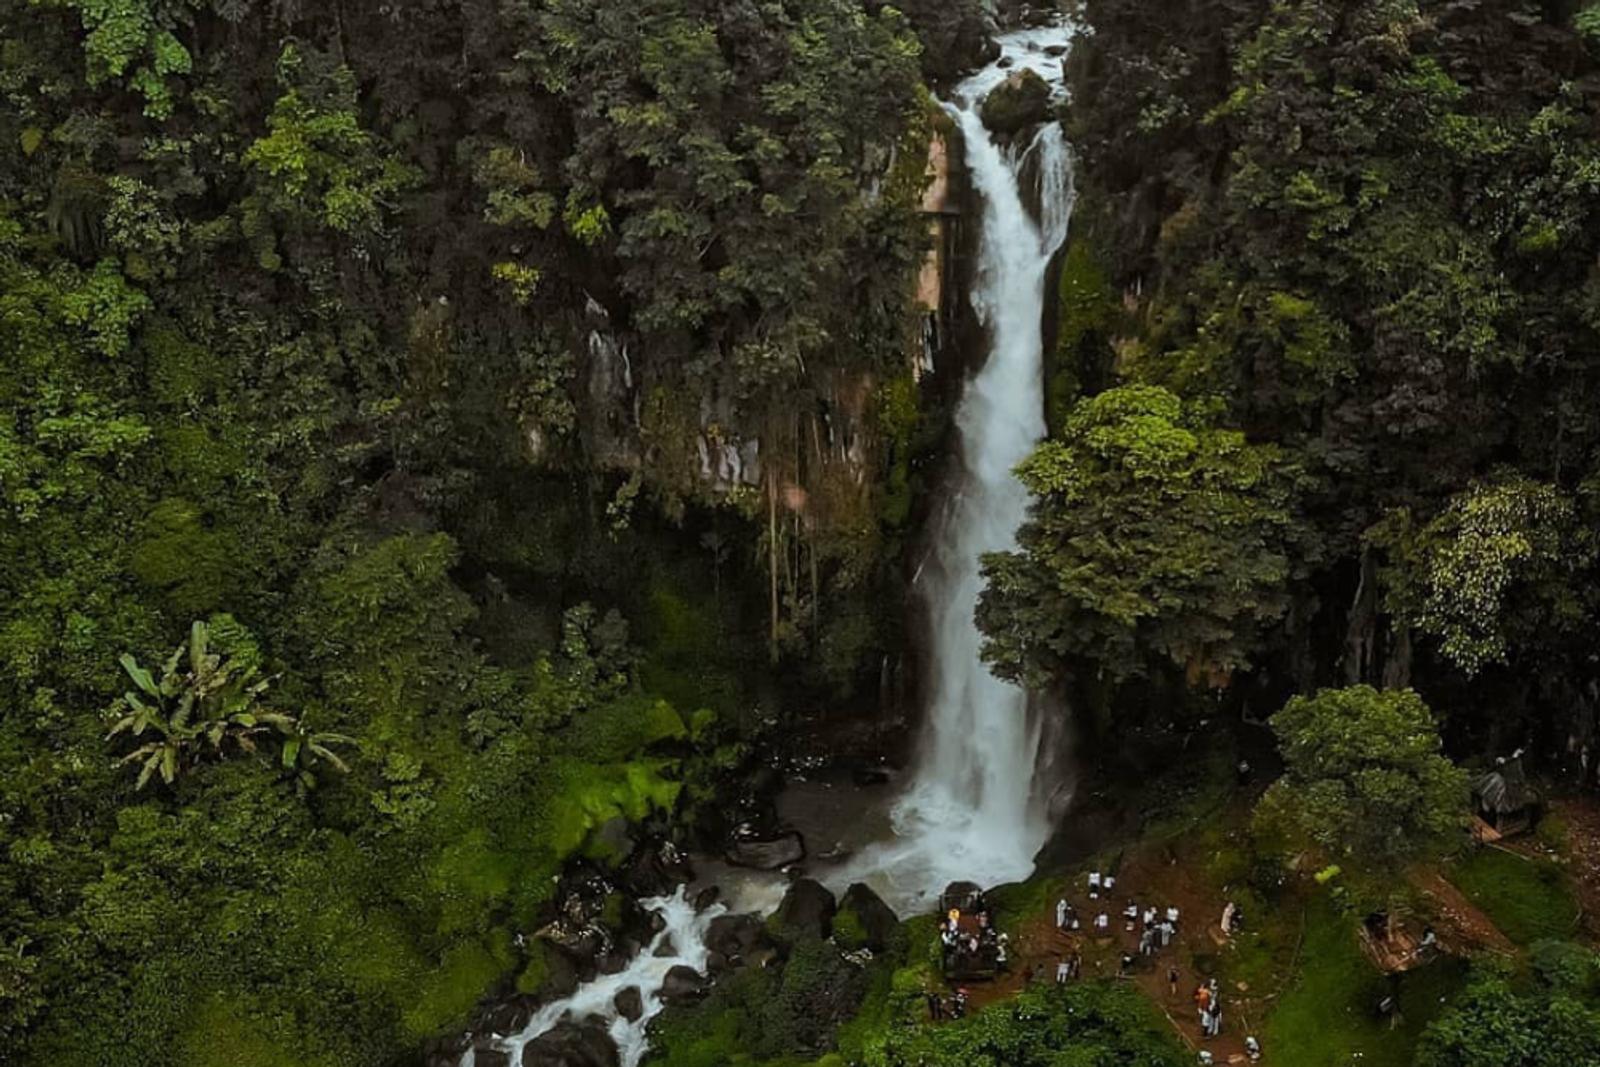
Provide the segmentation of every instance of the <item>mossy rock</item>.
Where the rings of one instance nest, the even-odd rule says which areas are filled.
[[[985,126],[996,134],[1012,135],[1027,127],[1044,122],[1050,117],[1051,90],[1047,82],[1037,73],[1029,69],[1021,69],[1011,74],[982,101],[980,116]]]

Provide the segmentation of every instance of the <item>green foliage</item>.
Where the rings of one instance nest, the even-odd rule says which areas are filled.
[[[743,592],[754,528],[700,476],[697,445],[712,432],[783,455],[775,430],[797,410],[859,436],[876,471],[874,413],[844,400],[898,374],[916,322],[905,299],[925,241],[917,210],[929,103],[917,80],[917,45],[902,17],[845,0],[801,0],[776,13],[678,2],[647,10],[606,0],[454,7],[180,0],[0,0],[0,529],[0,658],[12,682],[0,707],[0,1053],[7,1063],[242,1064],[366,1067],[415,1059],[424,1038],[458,1028],[478,997],[516,975],[510,932],[544,925],[558,874],[576,856],[613,860],[617,823],[715,814],[761,716],[744,683],[753,646]],[[819,587],[857,590],[827,650],[827,677],[853,677],[881,632],[860,591],[885,570],[865,504],[851,512],[850,549],[821,557]],[[685,500],[722,533],[713,568],[681,525]],[[200,668],[163,658],[196,619],[207,620]],[[650,396],[686,397],[670,434],[648,435]],[[606,316],[616,365],[597,368],[589,335]],[[607,532],[605,490],[628,487]]]
[[[1319,894],[1307,907],[1297,941],[1300,966],[1286,990],[1277,996],[1260,1036],[1264,1046],[1277,1061],[1310,1067],[1344,1067],[1353,1059],[1380,1067],[1410,1067],[1418,1036],[1441,1012],[1442,1006],[1463,986],[1466,965],[1446,958],[1403,974],[1393,985],[1373,968],[1360,949],[1352,916],[1334,906],[1326,894]],[[1392,1027],[1376,1014],[1376,1005],[1386,994],[1398,997],[1399,1023]]]
[[[1491,663],[1506,661],[1513,648],[1527,648],[1580,628],[1590,616],[1582,587],[1573,580],[1596,558],[1593,532],[1582,525],[1574,502],[1556,487],[1513,475],[1457,494],[1442,513],[1420,528],[1412,529],[1405,514],[1394,516],[1370,535],[1395,557],[1387,594],[1391,609],[1402,620],[1439,640],[1441,652],[1469,677]]]
[[[1527,858],[1497,849],[1487,848],[1478,851],[1453,866],[1448,873],[1449,878],[1475,904],[1484,911],[1501,931],[1518,944],[1526,946],[1541,940],[1571,936],[1579,920],[1579,908],[1567,883],[1566,872],[1556,864]]]
[[[1586,633],[1596,588],[1590,495],[1599,447],[1595,215],[1600,209],[1600,153],[1584,129],[1600,108],[1600,97],[1579,82],[1596,65],[1594,6],[1487,8],[1427,2],[1297,0],[1164,11],[1158,26],[1135,0],[1097,0],[1082,11],[1088,27],[1069,60],[1068,136],[1077,156],[1074,238],[1091,237],[1119,305],[1091,387],[1160,385],[1189,402],[1221,403],[1218,425],[1238,426],[1306,475],[1290,511],[1307,535],[1289,546],[1283,622],[1251,659],[1297,690],[1365,681],[1449,694],[1463,744],[1503,731],[1583,731],[1574,695],[1595,680]],[[1075,339],[1074,317],[1062,308],[1063,337]]]
[[[1575,972],[1586,980],[1572,982],[1573,973],[1564,968],[1560,973],[1540,972],[1531,989],[1491,965],[1484,968],[1446,1014],[1425,1031],[1418,1048],[1415,1067],[1487,1067],[1492,1064],[1515,1064],[1531,1067],[1555,1067],[1600,1061],[1600,1001],[1593,983],[1595,961],[1592,951],[1571,945],[1564,952],[1575,962],[1588,955],[1588,973]]]
[[[190,9],[199,5],[193,0],[63,0],[78,11],[86,34],[83,44],[87,65],[87,81],[92,86],[109,79],[124,79],[145,98],[144,113],[155,120],[170,117],[174,104],[169,75],[191,73],[192,57],[172,31],[191,22]]]
[[[751,1067],[802,1062],[829,1050],[840,1023],[855,1013],[867,988],[867,978],[860,968],[844,960],[835,945],[809,937],[797,943],[781,966],[741,969],[717,984],[705,1002],[686,1009],[669,1009],[652,1026],[653,1046],[646,1063],[653,1067]]]
[[[259,176],[263,208],[295,225],[321,225],[335,233],[359,239],[381,235],[386,215],[396,208],[399,195],[416,183],[415,171],[384,151],[381,143],[359,123],[354,76],[345,66],[330,67],[321,57],[307,55],[290,43],[278,58],[278,81],[283,91],[267,119],[268,135],[255,141],[244,154],[243,162]]]
[[[1059,436],[1040,446],[1018,472],[1036,501],[1019,537],[1021,551],[988,556],[977,619],[986,636],[985,656],[1003,677],[1041,683],[1063,672],[1082,656],[1117,678],[1165,666],[1183,667],[1192,681],[1214,680],[1248,664],[1266,628],[1284,614],[1295,528],[1292,511],[1296,482],[1295,470],[1278,448],[1249,443],[1240,432],[1218,428],[1207,405],[1184,402],[1163,388],[1128,385],[1085,399],[1074,408]]]
[[[1432,712],[1413,690],[1379,690],[1358,686],[1294,698],[1270,720],[1285,762],[1285,774],[1263,796],[1256,818],[1265,825],[1284,825],[1337,856],[1351,856],[1373,865],[1453,850],[1461,844],[1466,814],[1466,775],[1445,758]]]
[[[863,1062],[870,1067],[1047,1067],[1067,1062],[1091,1065],[1116,1063],[1149,1067],[1174,1067],[1191,1061],[1188,1051],[1176,1041],[1165,1021],[1131,989],[1104,982],[1087,982],[1072,985],[1035,987],[962,1020],[935,1027],[893,1028],[870,1045]]]
[[[127,653],[119,661],[134,685],[108,713],[115,719],[107,738],[125,734],[137,741],[149,731],[151,737],[121,760],[141,766],[136,787],[142,789],[156,772],[169,787],[197,760],[206,755],[221,757],[233,751],[255,752],[257,736],[273,729],[286,734],[299,730],[293,716],[263,708],[258,704],[270,681],[259,676],[259,653],[252,637],[229,616],[220,616],[209,623],[194,621],[187,642],[178,646],[161,669],[159,679]],[[284,747],[285,766],[293,766],[289,745],[296,744],[293,737]]]

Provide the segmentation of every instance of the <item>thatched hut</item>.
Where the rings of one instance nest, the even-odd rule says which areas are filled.
[[[1471,784],[1475,815],[1498,837],[1524,832],[1534,825],[1542,812],[1543,798],[1527,779],[1519,753],[1474,778]]]

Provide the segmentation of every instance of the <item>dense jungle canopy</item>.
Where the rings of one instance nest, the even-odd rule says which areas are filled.
[[[547,924],[573,870],[615,867],[640,838],[722,841],[792,733],[915,718],[913,581],[948,450],[973,316],[961,307],[928,375],[917,277],[932,243],[922,210],[931,142],[952,136],[937,99],[1026,5],[921,0],[0,0],[0,665],[0,1061],[33,1067],[410,1067],[470,1022],[487,993],[548,991],[556,961],[523,936]],[[1081,24],[1057,113],[1077,163],[1073,231],[1048,280],[1048,438],[1019,471],[1033,502],[1016,551],[988,556],[978,618],[995,672],[1054,694],[1078,737],[1085,776],[1135,779],[1145,738],[1274,715],[1286,772],[1262,806],[1261,841],[1291,839],[1355,870],[1454,848],[1468,767],[1517,750],[1550,789],[1594,789],[1600,761],[1600,5],[1564,0],[1087,0],[1054,6]],[[916,1028],[932,927],[909,921],[860,975],[805,939],[781,972],[743,972],[688,1019],[667,1016],[659,1063],[1177,1065],[1161,1019],[1117,987],[1031,992],[945,1030]],[[1418,1044],[1418,1065],[1599,1064],[1600,964],[1563,931],[1534,958],[1475,976]],[[1272,816],[1282,808],[1325,812],[1309,826]],[[1340,750],[1353,729],[1384,744]]]

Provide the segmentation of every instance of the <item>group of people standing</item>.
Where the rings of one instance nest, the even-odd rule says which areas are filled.
[[[995,928],[987,900],[980,894],[973,903],[972,910],[965,914],[958,908],[953,907],[939,920],[942,966],[946,973],[991,970],[1003,972],[1009,968],[1009,937]]]
[[[1147,905],[1142,908],[1137,901],[1130,900],[1120,913],[1125,932],[1139,931],[1138,954],[1142,957],[1149,957],[1170,946],[1177,935],[1180,911],[1176,906],[1169,905],[1162,909]],[[1076,933],[1082,930],[1082,921],[1071,903],[1063,897],[1056,904],[1056,926],[1060,932]],[[1088,876],[1088,891],[1091,901],[1099,901],[1103,892],[1109,895],[1117,883],[1114,875],[1093,871]],[[1096,934],[1109,934],[1112,920],[1110,910],[1102,909],[1097,912],[1092,921],[1092,927]],[[1130,954],[1124,954],[1122,971],[1131,970],[1134,960]],[[1058,981],[1066,980],[1058,966]]]

